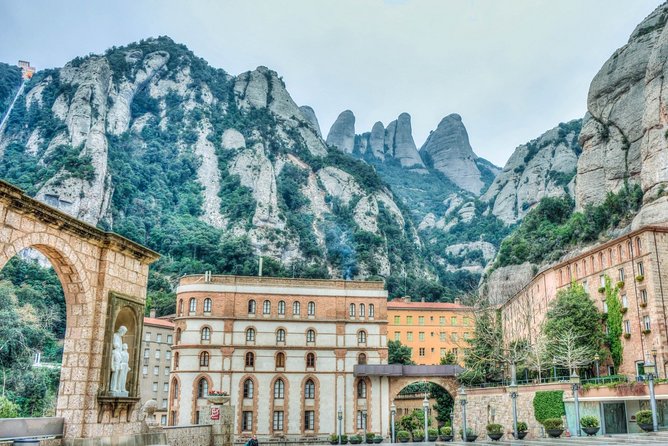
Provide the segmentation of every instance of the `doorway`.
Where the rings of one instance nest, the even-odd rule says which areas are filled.
[[[607,434],[626,434],[627,432],[626,414],[625,403],[621,402],[615,403],[603,403],[604,433]]]

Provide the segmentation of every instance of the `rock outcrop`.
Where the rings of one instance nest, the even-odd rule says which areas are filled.
[[[316,133],[317,137],[322,137],[320,126],[316,115],[314,109],[309,106],[300,106],[299,108],[303,115],[306,119],[312,126]]]
[[[411,118],[408,113],[401,113],[398,117],[396,121],[392,121],[389,125],[385,133],[385,144],[387,148],[387,153],[399,161],[402,167],[411,168],[424,168],[424,164],[418,152],[412,135]]]
[[[354,148],[355,136],[355,117],[352,111],[348,110],[344,110],[337,118],[331,127],[326,140],[327,144],[332,147],[335,147],[346,153],[352,153]]]

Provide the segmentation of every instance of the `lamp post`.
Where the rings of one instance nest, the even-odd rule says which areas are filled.
[[[655,372],[657,380],[659,378],[660,378],[659,370],[657,360],[657,349],[655,346],[651,351],[652,357],[653,355],[653,359],[655,366]]]
[[[576,427],[577,436],[581,436],[580,423],[579,403],[578,394],[579,386],[580,382],[580,378],[574,369],[570,379],[572,387],[575,407]]]
[[[454,437],[455,436],[454,421],[454,405],[453,405],[450,412],[450,418],[451,423],[450,425],[451,429],[451,433]]]
[[[658,422],[656,404],[656,399],[654,389],[654,375],[656,371],[656,364],[651,364],[646,362],[644,366],[645,372],[647,374],[649,382],[650,404],[651,405],[652,417],[653,430],[654,432],[658,431]]]
[[[424,442],[428,441],[428,424],[429,401],[427,395],[425,391],[425,396],[423,400],[424,422]]]
[[[396,443],[395,430],[395,420],[396,410],[396,406],[393,401],[390,407],[391,413],[391,435],[392,443]]]
[[[365,442],[366,442],[367,426],[367,412],[368,411],[364,410],[362,412],[363,419],[364,437],[363,437]]]
[[[341,445],[342,443],[342,424],[343,412],[341,406],[339,406],[337,415],[338,417],[338,444]]]
[[[594,355],[595,366],[595,370],[597,381],[598,384],[599,376],[599,363],[600,357],[598,353]]]
[[[556,360],[554,357],[552,361],[553,363],[553,373],[554,381],[558,380],[557,379],[556,368]]]
[[[509,388],[508,388],[510,395],[512,403],[513,423],[513,432],[516,439],[518,438],[517,419],[517,402],[518,388],[516,380],[516,366],[514,360],[511,364],[511,382]]]
[[[462,407],[462,438],[464,442],[467,442],[467,434],[466,411],[467,397],[465,389],[462,384],[458,393],[460,399],[460,403]]]

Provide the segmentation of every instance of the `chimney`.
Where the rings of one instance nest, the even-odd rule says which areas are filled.
[[[155,308],[151,308],[149,313],[149,317],[154,318],[156,318],[156,312]]]
[[[455,298],[454,300],[454,304],[459,305],[461,304],[461,302],[460,298]]]

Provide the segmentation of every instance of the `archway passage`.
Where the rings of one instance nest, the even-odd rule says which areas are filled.
[[[0,180],[0,270],[13,257],[26,248],[34,248],[46,256],[61,282],[66,306],[66,327],[64,335],[61,375],[55,415],[65,418],[65,437],[69,439],[139,433],[140,426],[133,415],[138,399],[138,380],[134,374],[128,378],[128,396],[123,398],[109,397],[110,341],[116,329],[114,325],[119,312],[129,307],[136,312],[142,311],[145,303],[149,264],[157,260],[158,254],[140,245],[115,234],[102,231],[35,200],[8,183]],[[135,375],[139,368],[138,348],[130,348],[130,367]],[[139,322],[134,328],[132,342],[140,342],[142,326]]]
[[[424,423],[424,399],[427,398],[428,404],[428,427],[435,428],[451,423],[451,413],[454,403],[454,397],[444,388],[436,383],[424,380],[425,381],[416,381],[408,385],[401,389],[393,401],[396,408],[396,421],[398,429],[408,430],[410,432],[416,428],[423,429]]]

